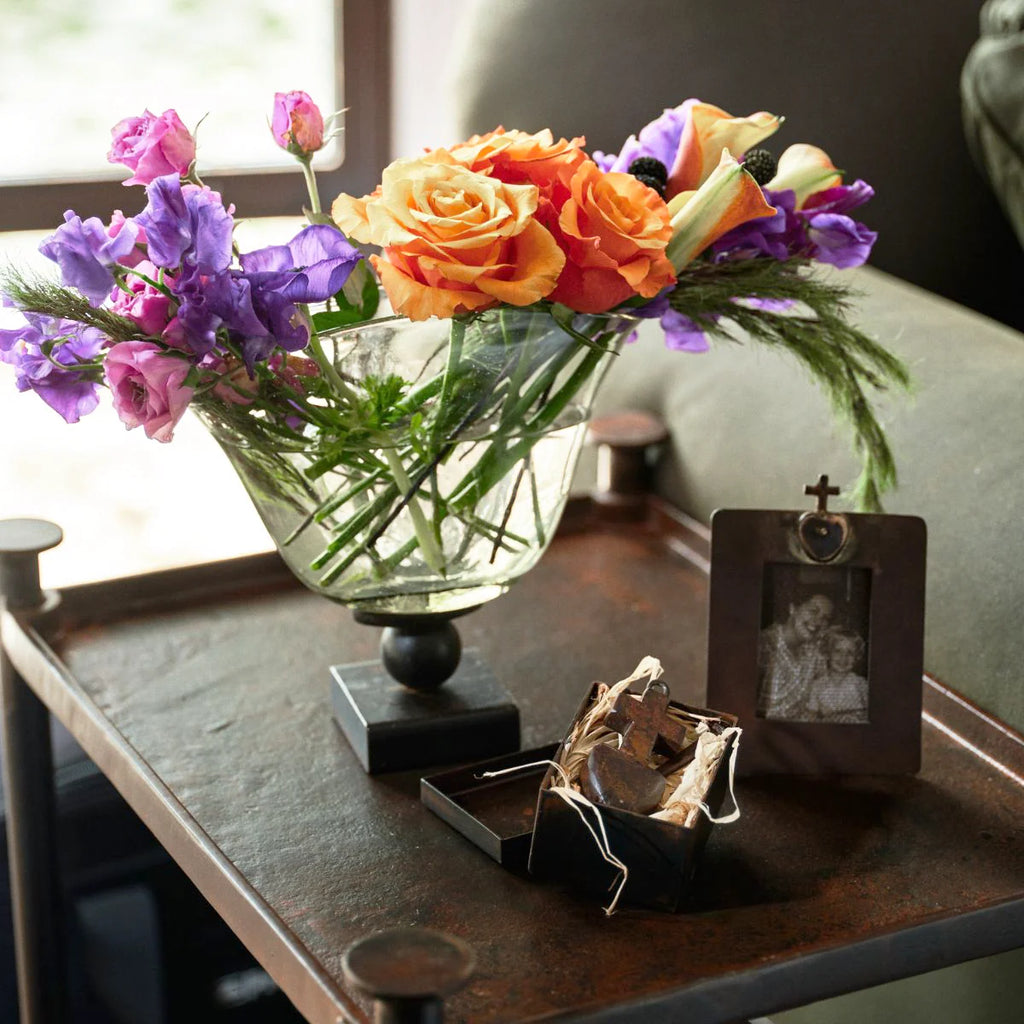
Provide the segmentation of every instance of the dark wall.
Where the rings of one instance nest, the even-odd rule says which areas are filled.
[[[740,116],[765,108],[788,119],[770,143],[777,153],[793,142],[811,142],[825,149],[850,178],[861,177],[874,186],[878,195],[860,214],[880,235],[872,261],[875,266],[1024,329],[1024,307],[1017,295],[1024,275],[1024,253],[968,152],[962,127],[959,80],[964,60],[978,33],[980,0],[850,0],[840,5],[819,5],[800,0],[503,0],[502,4],[475,3],[463,28],[454,89],[462,132],[485,131],[499,123],[532,131],[548,126],[558,135],[586,134],[589,148],[611,150],[665,108],[694,95]]]

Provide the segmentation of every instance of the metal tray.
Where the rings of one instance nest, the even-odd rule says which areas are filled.
[[[344,980],[341,955],[353,942],[380,929],[412,924],[452,932],[474,947],[478,966],[472,982],[446,1005],[446,1019],[479,1023],[556,1017],[566,1020],[726,1023],[1024,945],[1024,740],[934,680],[924,679],[923,766],[917,776],[749,779],[736,783],[742,818],[712,835],[695,882],[695,910],[678,916],[628,910],[608,919],[597,904],[501,869],[420,804],[418,773],[368,778],[333,722],[328,695],[328,665],[375,657],[377,632],[354,623],[346,611],[297,586],[272,555],[78,587],[66,591],[59,636],[49,645],[19,615],[4,614],[1,638],[19,672],[73,734],[309,1021],[368,1020],[371,1008]],[[479,650],[520,706],[525,748],[556,741],[589,682],[624,678],[647,653],[661,658],[675,699],[704,703],[707,531],[654,502],[644,523],[613,526],[576,507],[542,561],[508,593],[461,621],[463,641]]]

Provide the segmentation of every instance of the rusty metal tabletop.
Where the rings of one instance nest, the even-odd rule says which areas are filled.
[[[1024,945],[1024,742],[1015,734],[926,676],[923,769],[913,777],[759,778],[737,783],[742,818],[713,832],[700,869],[692,908],[676,915],[626,909],[607,918],[598,904],[501,868],[419,803],[419,773],[365,775],[333,721],[328,696],[328,665],[374,658],[378,631],[354,623],[348,611],[300,588],[272,554],[72,588],[64,592],[63,627],[49,647],[17,613],[4,614],[2,639],[18,672],[76,738],[307,1019],[316,1023],[369,1020],[370,1004],[346,984],[341,958],[351,943],[381,929],[415,925],[451,933],[472,946],[478,966],[468,985],[445,1005],[448,1020],[475,1022],[550,1020],[726,1023]],[[676,699],[703,701],[706,638],[706,533],[656,504],[644,524],[601,524],[574,513],[541,562],[508,593],[460,622],[464,643],[478,649],[520,704],[524,749],[558,739],[591,680],[624,678],[646,653],[660,658]]]

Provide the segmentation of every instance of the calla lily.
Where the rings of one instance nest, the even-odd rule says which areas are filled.
[[[665,252],[677,272],[726,232],[739,225],[755,218],[772,216],[777,211],[766,200],[760,186],[727,149],[723,150],[716,168],[698,190],[677,194],[668,204],[673,234]]]
[[[686,114],[674,161],[670,166],[666,194],[670,198],[681,192],[697,189],[710,177],[717,167],[722,150],[726,149],[741,156],[776,131],[783,119],[764,110],[745,117],[734,117],[715,106],[692,99],[681,105]]]
[[[808,197],[814,194],[841,184],[842,176],[826,153],[819,148],[808,144],[796,144],[787,148],[779,159],[776,173],[772,180],[767,183],[766,188],[777,191],[789,189],[795,193],[797,210],[801,208]]]

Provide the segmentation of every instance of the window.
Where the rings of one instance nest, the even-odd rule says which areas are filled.
[[[347,106],[342,143],[334,154],[320,154],[315,165],[324,201],[341,191],[359,194],[373,190],[389,157],[390,4],[384,0],[135,0],[133,6],[78,0],[0,0],[0,110],[6,130],[0,173],[0,261],[14,261],[52,275],[53,267],[35,249],[61,222],[66,208],[107,221],[114,209],[137,213],[145,203],[143,190],[123,188],[124,169],[105,162],[110,127],[123,116],[176,107],[189,127],[209,110],[198,132],[201,175],[237,207],[242,248],[254,248],[290,237],[307,196],[296,162],[277,151],[266,128],[274,92],[298,88],[309,92],[325,112]],[[16,392],[9,366],[0,366],[0,518],[30,516],[52,519],[65,529],[65,541],[42,559],[43,585],[57,586],[268,549],[271,543],[243,489],[211,437],[189,416],[182,421],[171,445],[160,445],[124,428],[107,403],[71,427],[34,395]],[[225,132],[213,119],[225,111],[230,120],[252,122],[248,141],[232,136],[228,151],[217,151]],[[287,227],[270,219],[278,214],[291,219]]]
[[[124,170],[105,161],[110,129],[121,117],[175,107],[188,127],[198,129],[200,170],[205,180],[230,198],[241,217],[296,214],[305,199],[305,188],[293,161],[274,147],[266,127],[275,90],[304,89],[326,113],[347,106],[342,137],[332,149],[319,155],[317,165],[323,193],[371,191],[388,156],[389,5],[375,0],[181,0],[137,0],[131,5],[84,3],[79,0],[0,0],[0,45],[4,53],[0,114],[7,128],[4,163],[0,168],[0,231],[51,229],[61,222],[65,208],[104,218],[137,198],[120,185]]]

